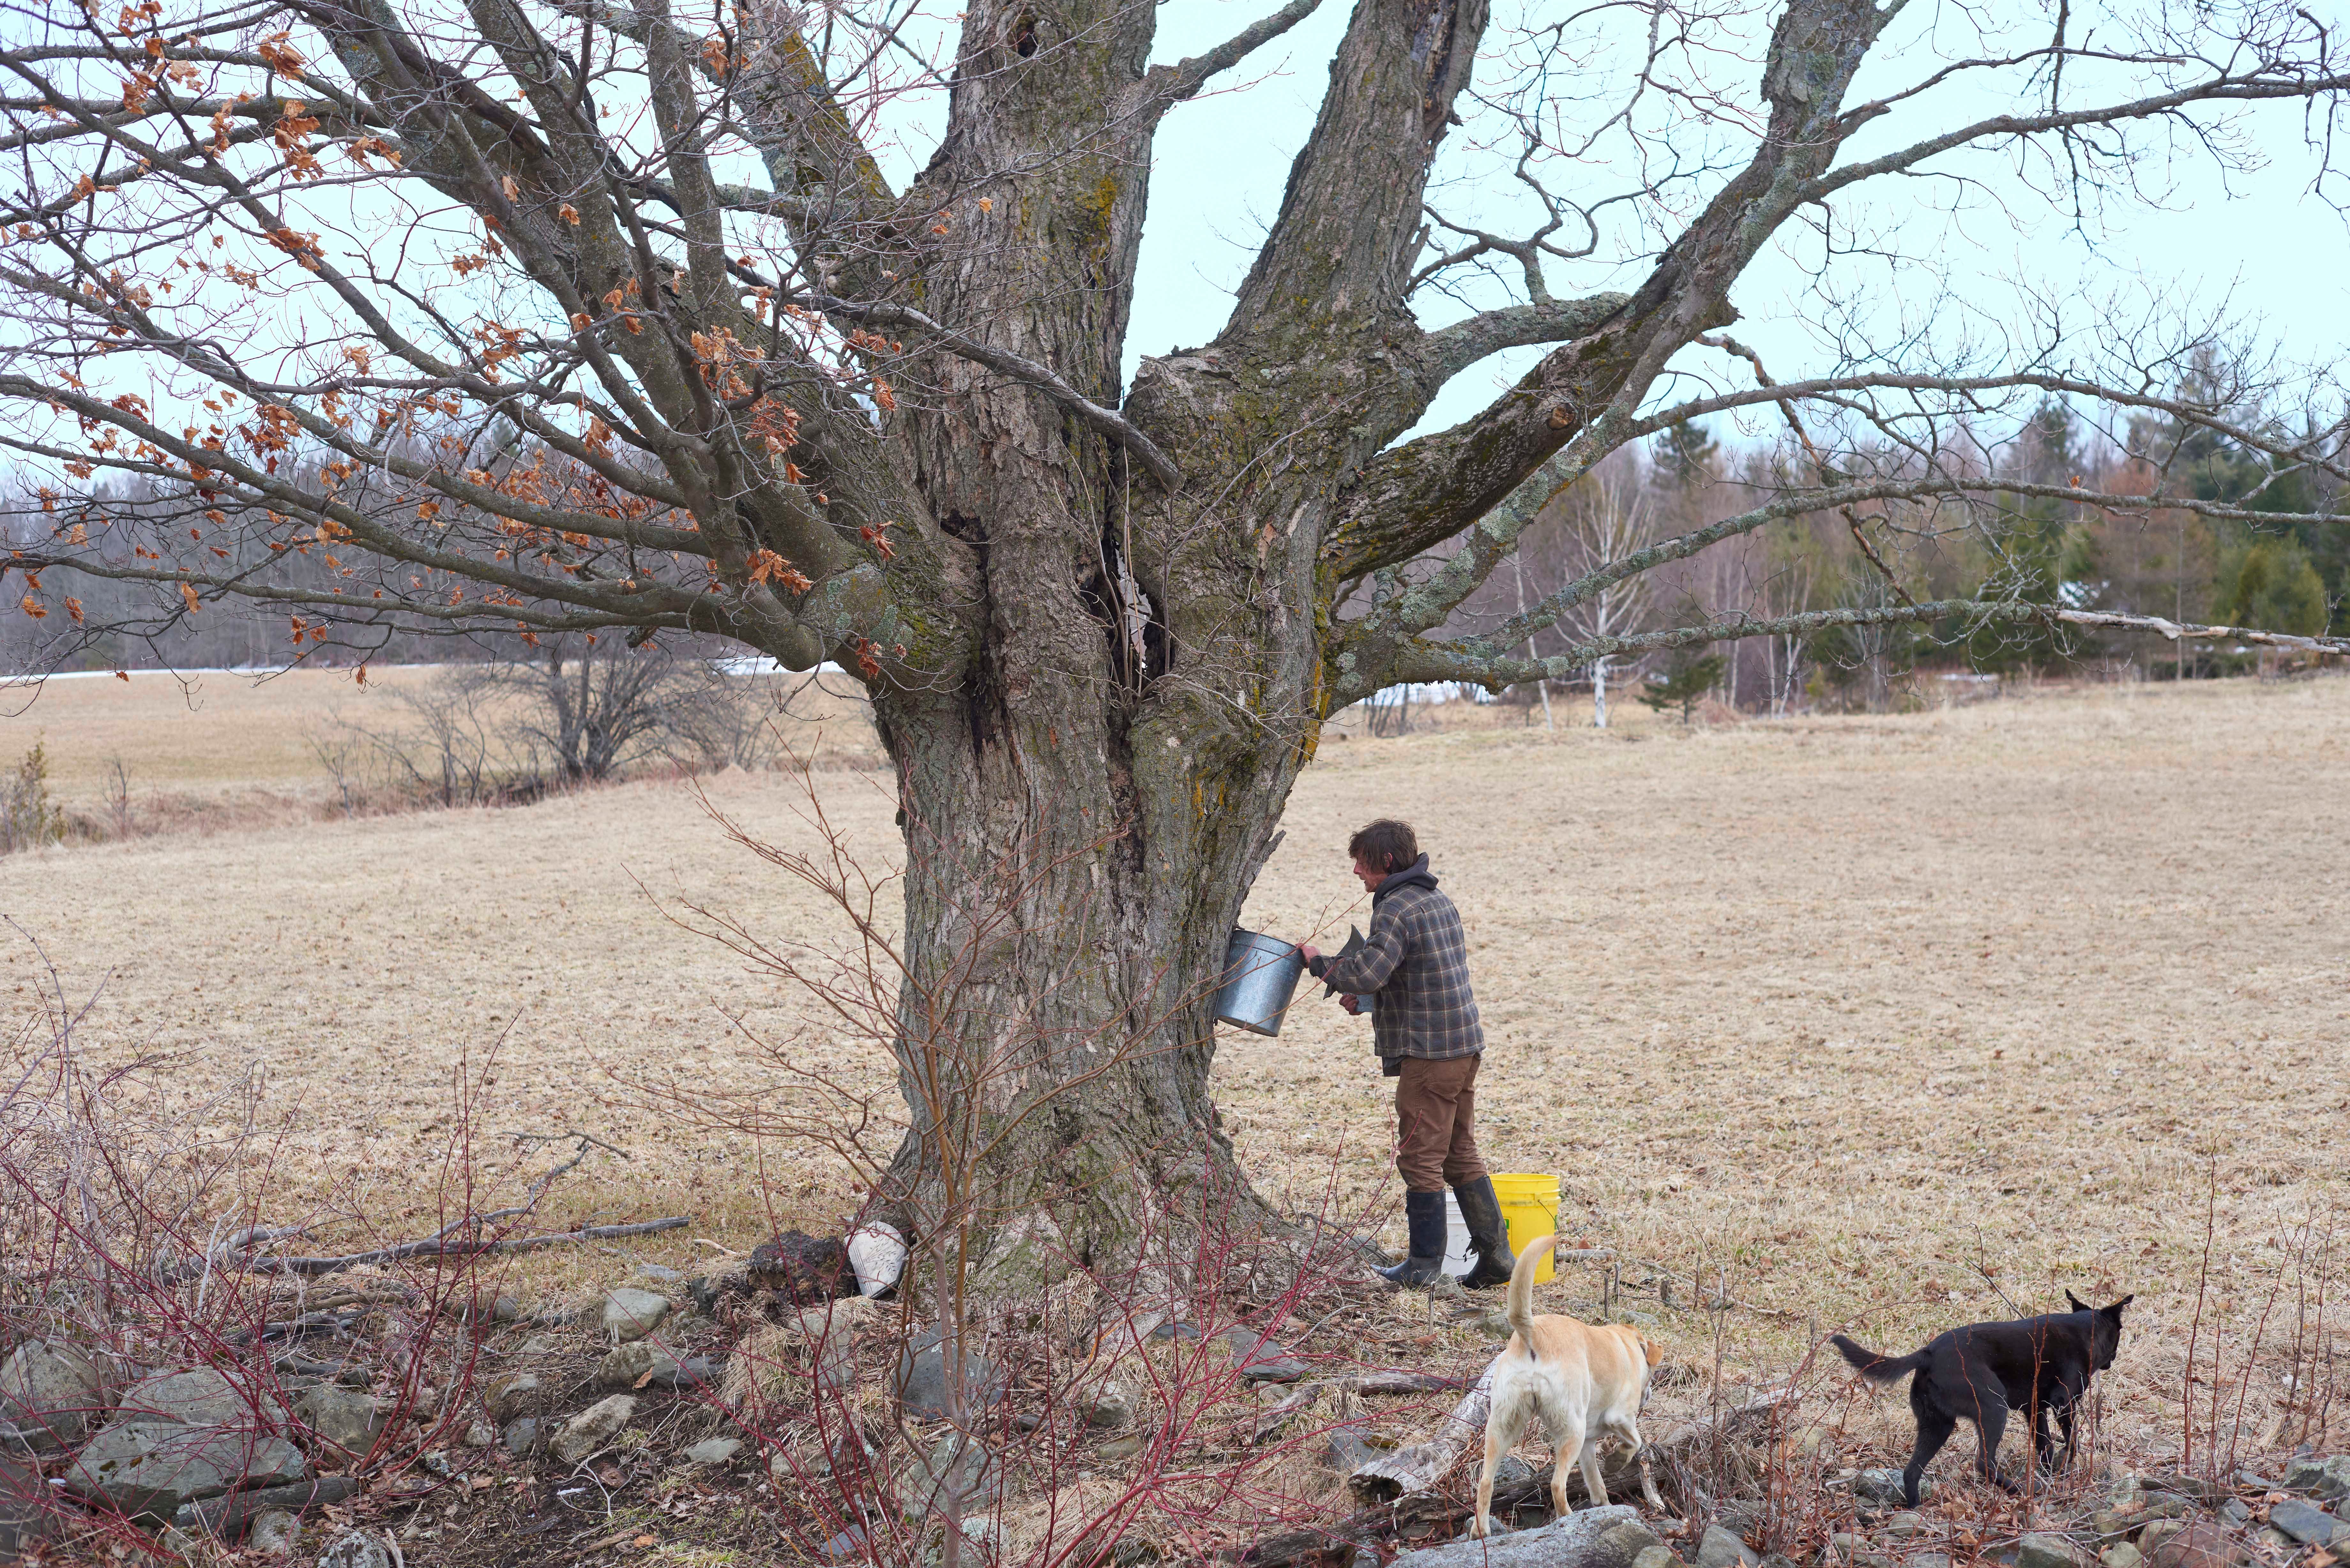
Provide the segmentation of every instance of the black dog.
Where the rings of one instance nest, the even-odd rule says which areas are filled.
[[[1910,1356],[1883,1357],[1838,1334],[1831,1341],[1853,1366],[1872,1381],[1891,1382],[1917,1371],[1909,1399],[1918,1427],[1915,1450],[1903,1474],[1906,1505],[1918,1506],[1921,1475],[1962,1417],[1978,1425],[1982,1472],[1992,1483],[2009,1491],[2018,1490],[2000,1473],[1995,1458],[2010,1408],[2028,1411],[2044,1460],[2052,1448],[2046,1419],[2053,1409],[2062,1428],[2064,1460],[2070,1460],[2074,1438],[2074,1407],[2095,1373],[2111,1366],[2118,1348],[2122,1312],[2134,1295],[2102,1308],[2090,1308],[2066,1291],[2073,1312],[2011,1321],[1977,1324],[1944,1332]]]

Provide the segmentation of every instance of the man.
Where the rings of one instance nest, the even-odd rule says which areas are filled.
[[[1474,1085],[1484,1040],[1467,971],[1464,938],[1457,909],[1437,883],[1409,825],[1383,818],[1357,831],[1347,844],[1356,876],[1374,896],[1370,931],[1363,948],[1349,956],[1324,955],[1310,944],[1297,949],[1315,976],[1338,991],[1347,1012],[1356,1012],[1357,993],[1371,993],[1375,1049],[1387,1075],[1397,1077],[1398,1167],[1405,1181],[1409,1244],[1406,1261],[1381,1272],[1400,1284],[1421,1285],[1439,1278],[1447,1244],[1444,1186],[1451,1186],[1479,1262],[1462,1283],[1480,1289],[1507,1282],[1515,1262],[1491,1178],[1477,1150],[1473,1127]]]

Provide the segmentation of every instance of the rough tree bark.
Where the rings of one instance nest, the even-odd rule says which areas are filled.
[[[894,1180],[927,1202],[959,1137],[988,1150],[965,1195],[992,1222],[1049,1207],[1077,1262],[1128,1254],[1148,1220],[1247,1194],[1209,1095],[1213,981],[1290,791],[1331,713],[1399,679],[1530,680],[1651,646],[1937,614],[2030,618],[2047,607],[1964,603],[1702,624],[1521,659],[1527,638],[1610,581],[1806,509],[1988,490],[1968,473],[1826,474],[1818,488],[1608,566],[1483,639],[1437,638],[1544,498],[1617,448],[1694,410],[2045,385],[2045,373],[1981,379],[1862,371],[1652,410],[1666,361],[1732,319],[1731,286],[1783,223],[1850,183],[1845,140],[1905,99],[1847,103],[1856,73],[1899,11],[1857,0],[1791,0],[1770,10],[1748,161],[1719,181],[1632,291],[1558,299],[1542,283],[1541,244],[1492,239],[1423,266],[1428,183],[1489,31],[1486,0],[1356,0],[1313,132],[1222,333],[1120,379],[1156,131],[1166,114],[1315,8],[1297,0],[1197,59],[1149,66],[1159,8],[1118,0],[976,0],[962,16],[936,156],[903,192],[884,182],[837,39],[770,0],[689,18],[671,2],[290,0],[215,16],[126,11],[120,28],[59,5],[46,37],[0,53],[20,88],[8,148],[38,165],[0,272],[26,334],[0,376],[12,444],[44,477],[16,531],[28,612],[47,613],[60,577],[153,593],[104,628],[121,636],[238,594],[283,606],[298,640],[363,647],[371,626],[722,635],[799,669],[831,657],[865,680],[899,782],[906,836],[904,1085],[918,1112]],[[1927,137],[1865,167],[1894,176],[1956,148],[2134,126],[2263,98],[2339,99],[2314,36],[2281,5],[2261,14],[2261,48],[2188,81],[2167,47],[2144,56],[2161,90],[2085,106],[2051,87],[2046,107]],[[442,202],[478,230],[479,248],[450,282],[411,286],[305,227],[332,221],[311,148],[322,139],[354,159],[384,203]],[[1429,330],[1414,295],[1438,269],[1490,251],[1525,263],[1525,297]],[[1549,348],[1514,388],[1461,425],[1399,444],[1448,380],[1498,349]],[[2340,462],[2208,409],[2184,410],[2280,461]],[[296,302],[329,322],[325,348],[264,364]],[[218,224],[255,236],[227,282],[199,240]],[[171,388],[130,394],[124,356],[152,363]],[[728,183],[727,149],[756,158],[769,187]],[[868,63],[897,46],[885,16],[849,53]],[[108,472],[148,486],[133,507],[98,490]],[[327,467],[298,484],[278,459],[299,450]],[[199,324],[186,315],[222,288],[247,289]]]

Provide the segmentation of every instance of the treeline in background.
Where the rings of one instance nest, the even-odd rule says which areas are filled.
[[[2180,496],[2280,514],[2342,510],[2341,482],[2306,469],[2282,469],[2202,427],[2168,417],[2140,418],[2119,432],[2088,429],[2063,400],[2048,399],[2019,430],[1973,450],[1937,450],[1932,462],[1986,478],[2147,498],[2129,511],[1995,491],[1976,501],[1872,504],[1861,510],[1873,539],[1895,541],[1884,565],[1916,601],[1979,596],[2311,635],[2350,633],[2350,530],[2289,521],[2248,524],[2162,504]],[[2139,634],[2103,638],[2054,623],[1975,628],[1960,624],[1836,629],[1807,638],[1768,638],[1649,658],[1642,668],[1586,670],[1575,688],[1697,686],[1738,711],[1885,710],[1918,701],[1920,675],[2097,674],[2162,680],[2243,673],[2262,662],[2254,651]],[[1627,451],[1555,498],[1523,537],[1516,570],[1505,566],[1461,612],[1463,627],[1492,625],[1626,552],[1752,509],[1813,478],[1808,453],[1794,441],[1731,450],[1700,426],[1667,430],[1646,452]],[[1605,590],[1532,640],[1533,654],[1553,658],[1589,640],[1742,613],[1760,618],[1895,603],[1895,586],[1866,556],[1843,514],[1814,514],[1720,543],[1687,561]],[[1889,447],[1876,454],[1872,472],[1896,475],[1922,462]],[[2315,419],[2293,419],[2278,433],[2306,441]],[[2220,379],[2207,368],[2189,379],[2188,392]],[[2254,410],[2249,428],[2280,427]]]

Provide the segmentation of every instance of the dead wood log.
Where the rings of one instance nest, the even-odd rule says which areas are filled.
[[[1323,1386],[1363,1396],[1390,1396],[1457,1390],[1463,1386],[1462,1380],[1421,1373],[1388,1369],[1321,1379]]]
[[[688,1217],[671,1217],[629,1224],[585,1227],[574,1231],[483,1241],[457,1236],[438,1236],[368,1251],[330,1257],[256,1257],[220,1262],[214,1265],[223,1269],[259,1274],[285,1273],[314,1276],[363,1265],[428,1256],[472,1257],[510,1254],[559,1245],[651,1234],[684,1227],[690,1223]]]
[[[1347,1562],[1357,1547],[1404,1538],[1430,1540],[1455,1534],[1468,1519],[1471,1502],[1424,1486],[1418,1490],[1387,1494],[1389,1499],[1328,1527],[1293,1531],[1267,1538],[1229,1556],[1244,1568],[1305,1568],[1311,1563]],[[1688,1507],[1705,1458],[1725,1446],[1744,1447],[1769,1437],[1781,1412],[1801,1397],[1799,1390],[1782,1385],[1714,1417],[1677,1423],[1648,1447],[1660,1488]],[[1545,1466],[1526,1481],[1495,1488],[1493,1514],[1505,1520],[1523,1506],[1546,1506],[1553,1467]],[[1612,1453],[1602,1475],[1612,1493],[1617,1480],[1634,1481],[1638,1469],[1629,1452]],[[1458,1428],[1478,1393],[1490,1391],[1482,1376],[1471,1397],[1447,1415],[1445,1431]],[[1361,1467],[1349,1480],[1377,1468],[1377,1464]],[[1386,1460],[1390,1463],[1413,1450],[1399,1450]],[[1476,1415],[1482,1430],[1483,1411]]]
[[[1491,1408],[1491,1385],[1498,1356],[1485,1369],[1465,1397],[1449,1412],[1428,1440],[1398,1449],[1357,1468],[1348,1477],[1349,1487],[1364,1497],[1384,1501],[1424,1490],[1449,1469],[1471,1443],[1481,1436]]]
[[[1481,1437],[1491,1408],[1491,1363],[1465,1397],[1455,1406],[1427,1441],[1403,1448],[1360,1466],[1348,1476],[1348,1484],[1358,1495],[1386,1502],[1424,1491],[1445,1474]],[[1727,1445],[1743,1445],[1767,1435],[1779,1412],[1800,1397],[1800,1391],[1789,1384],[1770,1389],[1742,1405],[1711,1418],[1680,1422],[1648,1445],[1651,1461],[1685,1498],[1689,1492],[1689,1478],[1703,1458]],[[1612,1486],[1619,1476],[1636,1473],[1635,1456],[1627,1452],[1610,1453],[1602,1476]]]

